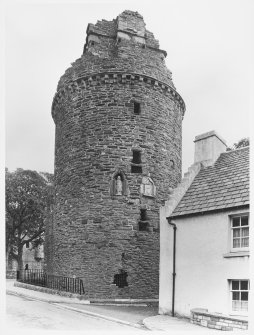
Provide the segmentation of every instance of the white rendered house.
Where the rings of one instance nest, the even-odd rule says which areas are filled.
[[[196,137],[195,142],[195,161],[176,189],[172,190],[170,198],[161,209],[160,214],[160,281],[159,314],[171,314],[172,312],[189,317],[194,316],[191,311],[199,309],[202,313],[203,317],[198,320],[202,325],[217,329],[216,318],[211,321],[210,314],[225,316],[230,320],[236,318],[247,319],[250,283],[249,278],[249,147],[226,152],[226,142],[213,131]],[[175,260],[174,255],[174,226],[175,228]]]

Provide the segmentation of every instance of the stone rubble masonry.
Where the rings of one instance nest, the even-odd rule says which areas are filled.
[[[245,330],[249,329],[248,328],[248,321],[242,319],[238,317],[231,317],[216,313],[210,313],[206,310],[197,309],[193,309],[191,312],[191,323],[206,327],[213,329],[216,329],[224,331],[241,330],[239,329]]]
[[[169,196],[169,191],[179,183],[181,174],[182,121],[185,109],[184,102],[174,87],[170,72],[165,65],[166,52],[159,49],[159,45],[152,33],[146,30],[142,16],[135,12],[125,11],[112,21],[103,20],[88,26],[83,56],[75,61],[60,79],[52,105],[52,114],[55,124],[55,200],[53,217],[46,230],[46,248],[45,252],[47,271],[56,275],[74,276],[82,278],[88,298],[146,298],[154,299],[158,298],[159,272],[159,208]],[[143,176],[150,176],[156,188],[156,194],[152,197],[144,196],[139,191]],[[125,179],[126,192],[122,195],[112,195],[112,182],[118,171]],[[141,151],[142,173],[131,173],[131,167],[134,149]],[[115,275],[126,270],[128,286],[120,288],[113,283]],[[140,209],[147,209],[148,231],[139,231]],[[134,102],[140,103],[141,109],[140,114],[134,114]]]

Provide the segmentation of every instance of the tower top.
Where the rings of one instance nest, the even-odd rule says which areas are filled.
[[[109,79],[114,82],[123,81],[127,80],[132,82],[138,80],[157,89],[163,90],[165,94],[171,94],[176,97],[183,116],[185,109],[185,105],[182,99],[176,90],[172,80],[172,73],[166,66],[165,61],[166,51],[160,49],[158,40],[156,40],[152,32],[148,31],[143,18],[138,12],[126,10],[112,20],[99,20],[94,24],[89,22],[86,32],[86,40],[82,56],[71,64],[59,81],[56,95],[53,102],[52,109],[52,114],[57,115],[53,111],[57,104],[55,102],[65,95],[67,91],[71,91],[91,85],[98,85],[102,82]]]
[[[103,20],[97,21],[97,23],[95,24],[88,23],[86,34],[87,32],[86,43],[84,49],[84,54],[89,47],[89,41],[93,40],[96,44],[101,38],[108,38],[115,39],[117,44],[122,41],[129,41],[133,43],[139,43],[145,47],[152,48],[158,51],[166,56],[166,51],[159,49],[159,42],[154,37],[153,33],[152,33],[146,29],[146,25],[144,21],[143,16],[137,12],[126,10],[117,16],[117,18],[111,21]]]

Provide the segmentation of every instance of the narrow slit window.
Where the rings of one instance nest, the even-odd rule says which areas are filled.
[[[140,103],[136,102],[134,102],[134,114],[139,115],[141,112],[141,107]]]
[[[137,150],[133,150],[133,158],[132,162],[135,164],[141,164],[141,152]]]
[[[141,209],[140,212],[140,217],[141,221],[146,221],[147,219],[147,210],[145,209]]]
[[[137,150],[133,150],[133,157],[131,165],[131,173],[142,173],[142,166],[141,155],[141,151]]]
[[[147,210],[145,209],[140,209],[140,221],[138,223],[138,230],[141,231],[149,231],[149,226],[147,214]]]

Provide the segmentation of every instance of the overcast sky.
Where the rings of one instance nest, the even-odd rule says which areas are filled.
[[[10,170],[21,168],[52,172],[54,168],[54,124],[51,114],[51,105],[59,79],[72,62],[81,56],[86,36],[87,25],[101,19],[112,20],[126,9],[137,11],[143,16],[148,30],[152,31],[160,43],[160,48],[167,51],[166,64],[173,74],[173,80],[177,90],[185,101],[186,113],[183,122],[183,173],[193,163],[194,147],[193,141],[195,136],[211,130],[217,131],[229,145],[250,134],[250,72],[251,62],[250,47],[253,38],[250,34],[250,11],[251,1],[215,0],[120,1],[34,1],[29,2],[21,1],[7,1],[5,12],[5,51],[6,165]]]

